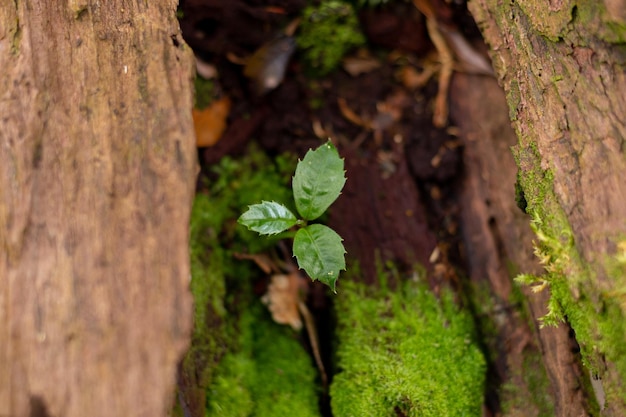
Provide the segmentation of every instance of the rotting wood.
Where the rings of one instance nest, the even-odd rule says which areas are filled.
[[[191,51],[184,45],[175,15],[177,1],[44,2],[29,0],[3,3],[0,14],[0,168],[0,416],[165,416],[173,398],[176,364],[187,346],[191,324],[191,297],[189,291],[188,223],[196,171],[196,161],[191,113],[193,64]]]
[[[536,1],[502,2],[491,0],[469,1],[469,7],[490,47],[493,63],[507,96],[510,117],[519,140],[516,150],[522,177],[536,174],[539,167],[553,182],[544,196],[528,188],[523,191],[538,203],[537,218],[563,241],[571,231],[571,240],[564,273],[568,287],[571,313],[583,303],[587,305],[587,313],[569,316],[588,363],[593,367],[607,393],[605,405],[601,395],[597,396],[604,415],[624,415],[626,411],[626,396],[621,388],[623,384],[625,358],[615,353],[620,351],[619,347],[609,354],[605,345],[608,327],[622,326],[625,304],[621,304],[621,319],[614,319],[603,328],[599,329],[600,315],[620,308],[619,300],[612,299],[610,295],[624,286],[623,276],[611,272],[610,260],[618,254],[619,244],[626,233],[626,193],[624,145],[626,138],[626,74],[623,58],[623,47],[626,36],[624,19],[605,10],[603,2],[584,2],[568,1],[552,3]],[[568,230],[557,230],[565,222]]]
[[[345,240],[345,245],[350,258],[360,260],[359,265],[363,281],[373,285],[377,282],[377,263],[381,265],[388,261],[396,262],[404,268],[419,264],[430,269],[429,256],[436,245],[436,239],[433,233],[428,230],[424,205],[418,189],[410,176],[405,158],[398,161],[394,172],[384,179],[380,170],[369,168],[377,163],[371,159],[363,158],[355,151],[344,149],[342,155],[346,161],[346,169],[349,180],[329,217],[329,223]]]
[[[477,289],[486,285],[490,292],[494,311],[492,311],[497,329],[494,371],[500,383],[509,387],[508,391],[501,389],[501,401],[507,409],[506,415],[542,416],[541,397],[551,397],[555,416],[583,416],[590,407],[580,387],[581,379],[580,357],[573,352],[567,326],[539,329],[539,319],[546,314],[548,291],[536,296],[527,288],[522,289],[528,300],[527,313],[531,320],[525,320],[524,306],[514,304],[512,275],[517,271],[540,273],[541,268],[532,251],[533,235],[528,223],[530,218],[515,205],[514,194],[517,168],[509,148],[517,142],[509,123],[504,94],[493,78],[481,76],[456,74],[451,87],[451,119],[459,128],[459,135],[464,144],[464,179],[461,192],[462,226],[470,277]],[[530,367],[543,367],[549,381],[548,392],[533,392],[528,380],[528,373],[541,374],[543,370]]]

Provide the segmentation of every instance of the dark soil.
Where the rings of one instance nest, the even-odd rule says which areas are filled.
[[[232,98],[234,104],[227,131],[217,146],[202,150],[202,164],[211,164],[226,154],[236,154],[243,151],[248,141],[255,140],[271,153],[290,151],[301,155],[324,140],[313,128],[314,122],[323,127],[323,135],[333,139],[346,159],[348,182],[343,194],[332,210],[330,222],[344,237],[349,256],[360,261],[365,280],[373,282],[375,273],[374,253],[378,253],[382,260],[392,260],[409,268],[417,262],[426,266],[437,241],[450,240],[450,247],[456,246],[458,209],[454,197],[461,172],[462,146],[456,138],[432,126],[432,100],[437,88],[436,76],[422,90],[410,91],[400,83],[395,75],[408,57],[415,62],[433,49],[425,31],[424,18],[412,5],[402,4],[383,10],[364,10],[361,19],[374,55],[380,57],[380,68],[358,76],[351,76],[341,69],[324,78],[308,78],[295,55],[288,68],[286,78],[279,87],[262,97],[254,97],[249,82],[242,74],[242,66],[228,62],[227,53],[246,57],[278,33],[285,24],[298,15],[305,2],[300,0],[265,2],[187,1],[181,3],[185,18],[181,22],[186,39],[197,54],[218,66],[220,91]],[[381,103],[393,106],[397,115],[376,132],[347,120],[337,105],[341,98],[361,118],[370,120],[388,116],[376,110]],[[395,61],[388,56],[392,50],[403,54]],[[268,5],[284,11],[278,14]]]
[[[461,293],[478,285],[486,285],[502,317],[494,339],[484,343],[491,350],[490,390],[486,395],[486,415],[498,414],[501,402],[496,390],[504,380],[525,386],[511,374],[511,367],[522,367],[523,355],[530,351],[541,352],[535,341],[534,328],[514,311],[519,306],[511,305],[512,282],[507,267],[511,262],[520,270],[538,270],[530,249],[531,236],[526,216],[515,204],[515,164],[508,148],[517,142],[509,124],[506,103],[496,80],[491,77],[454,73],[449,98],[450,116],[447,128],[433,127],[433,100],[438,88],[436,76],[419,89],[410,89],[401,82],[397,74],[406,65],[421,71],[434,49],[426,30],[424,17],[411,3],[397,2],[386,7],[366,10],[359,17],[368,41],[370,55],[379,59],[380,67],[354,77],[341,68],[323,78],[309,76],[297,50],[288,65],[285,79],[276,89],[261,96],[255,95],[240,65],[230,62],[228,55],[248,56],[278,33],[306,6],[306,0],[181,0],[183,16],[181,23],[186,40],[200,58],[217,66],[219,92],[231,98],[233,105],[225,134],[215,147],[201,149],[201,163],[205,168],[226,154],[238,155],[252,139],[273,155],[287,150],[302,156],[330,136],[345,159],[348,180],[342,195],[333,206],[328,223],[344,238],[349,260],[359,261],[364,282],[376,284],[376,261],[391,261],[408,271],[417,263],[427,267],[433,291],[446,284]],[[454,25],[473,43],[480,45],[480,35],[464,6],[448,6],[435,2],[440,19],[450,25]],[[567,330],[547,336],[565,342],[561,348],[572,361],[551,374],[568,383],[552,382],[557,386],[577,382],[572,366],[576,359],[567,346]],[[340,102],[375,127],[364,127],[348,119]],[[314,286],[319,297],[312,309],[326,315],[322,286]],[[538,311],[545,299],[533,304]]]

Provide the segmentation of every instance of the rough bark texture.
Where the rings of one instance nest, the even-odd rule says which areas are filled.
[[[511,116],[519,141],[515,151],[529,212],[534,216],[540,246],[553,248],[544,258],[549,273],[561,273],[564,279],[550,282],[554,293],[564,281],[564,289],[556,299],[576,333],[586,365],[601,378],[602,389],[596,383],[596,395],[605,415],[626,415],[626,396],[620,387],[624,369],[624,352],[617,342],[625,340],[621,330],[612,330],[623,328],[623,262],[618,270],[614,269],[626,231],[626,163],[625,152],[626,130],[626,76],[624,61],[625,20],[617,14],[608,13],[600,2],[553,1],[547,2],[527,0],[521,1],[473,0],[469,6],[493,54],[492,59],[506,93]],[[606,1],[608,10],[626,10],[625,1]]]
[[[567,326],[539,329],[539,319],[546,314],[548,290],[534,296],[528,288],[523,289],[529,305],[519,305],[519,298],[514,295],[513,276],[521,271],[539,274],[541,268],[532,251],[533,234],[529,224],[529,217],[516,206],[514,196],[517,167],[509,148],[517,142],[508,118],[504,94],[493,78],[455,73],[451,87],[450,114],[452,121],[459,129],[459,135],[464,144],[464,177],[460,199],[463,209],[461,216],[465,251],[467,256],[470,277],[478,289],[487,287],[493,304],[489,309],[478,312],[492,316],[496,329],[495,335],[483,334],[493,356],[492,382],[500,387],[499,404],[488,404],[491,408],[500,409],[507,416],[533,416],[550,415],[566,417],[585,416],[589,407],[587,398],[581,388],[580,356],[573,349],[575,343],[570,339]],[[543,378],[545,385],[536,383]]]
[[[189,291],[188,226],[196,166],[191,113],[192,55],[183,43],[175,17],[176,1],[3,1],[0,10],[0,282],[0,416],[164,416],[172,401],[176,364],[187,345],[191,322],[191,299]]]

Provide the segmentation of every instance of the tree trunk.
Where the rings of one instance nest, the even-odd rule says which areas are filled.
[[[491,317],[493,329],[490,333],[490,323],[481,327],[484,342],[490,353],[492,368],[489,373],[490,386],[499,393],[498,398],[486,397],[487,405],[492,410],[501,410],[504,416],[548,416],[571,417],[586,416],[591,407],[585,393],[579,388],[585,379],[581,374],[580,359],[567,326],[539,328],[540,318],[545,315],[549,291],[534,294],[527,286],[521,289],[528,302],[524,303],[511,279],[521,271],[537,274],[541,272],[541,266],[532,252],[533,234],[526,215],[518,208],[513,198],[517,169],[510,147],[516,143],[516,136],[510,124],[504,93],[493,78],[459,73],[454,75],[450,90],[451,100],[450,119],[459,129],[459,138],[464,142],[464,174],[460,195],[462,210],[461,219],[464,248],[467,255],[469,276],[479,295],[488,288],[488,297],[483,294],[477,299],[477,317]]]
[[[624,322],[626,277],[626,152],[626,77],[624,56],[626,2],[605,0],[606,5],[591,2],[522,0],[518,1],[474,0],[468,4],[491,49],[493,62],[506,93],[510,116],[519,141],[514,150],[519,168],[518,180],[522,190],[522,202],[531,216],[536,235],[536,250],[545,266],[545,274],[537,281],[549,284],[552,296],[548,318],[565,318],[573,328],[581,348],[584,362],[591,375],[593,390],[603,415],[626,415],[626,391],[621,386],[626,373],[625,330]]]
[[[90,2],[70,1],[3,1],[0,10],[0,291],[0,416],[163,416],[171,405],[176,365],[186,347],[191,325],[191,297],[189,292],[188,225],[196,168],[191,111],[192,56],[183,42],[175,16],[176,0]]]

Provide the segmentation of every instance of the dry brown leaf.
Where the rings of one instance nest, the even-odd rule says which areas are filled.
[[[495,74],[491,64],[488,59],[477,51],[456,28],[447,27],[442,25],[440,28],[441,33],[445,36],[447,42],[453,51],[460,65],[460,70],[473,74],[485,75],[495,77]]]
[[[297,331],[302,328],[302,322],[299,311],[300,293],[299,276],[297,272],[290,274],[277,274],[272,276],[267,292],[260,300],[266,304],[275,322],[281,324],[287,324]]]
[[[256,94],[261,95],[277,87],[282,81],[285,75],[288,64],[296,46],[295,40],[292,36],[281,35],[264,44],[255,51],[251,56],[246,59],[246,63],[243,71],[244,75],[251,80]]]
[[[212,103],[206,108],[202,110],[193,109],[193,116],[194,124],[196,135],[196,142],[198,147],[206,147],[215,145],[221,137],[227,126],[227,118],[229,114],[231,106],[231,101],[228,97],[224,97]]]
[[[217,78],[218,72],[216,66],[207,62],[203,61],[203,60],[196,56],[195,58],[196,66],[196,71],[198,75],[205,79],[210,79]]]

